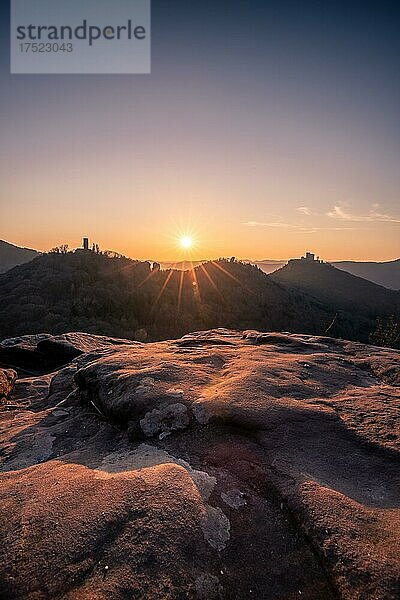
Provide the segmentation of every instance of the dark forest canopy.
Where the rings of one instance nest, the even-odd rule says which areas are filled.
[[[387,306],[383,303],[367,313],[353,305],[349,310],[339,307],[324,296],[318,297],[265,274],[256,267],[227,258],[209,262],[185,272],[153,269],[150,263],[131,260],[123,257],[112,258],[91,252],[78,251],[74,253],[43,255],[0,276],[0,338],[44,332],[59,333],[78,331],[142,340],[157,340],[177,337],[191,331],[221,327],[240,329],[281,330],[322,335],[329,329],[329,335],[365,341],[374,329],[377,316],[387,315]]]

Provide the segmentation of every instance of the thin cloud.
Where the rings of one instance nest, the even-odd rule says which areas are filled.
[[[249,221],[241,224],[248,227],[259,228],[279,228],[296,230],[300,231],[304,233],[314,233],[320,231],[348,231],[357,229],[352,227],[320,227],[306,226],[289,223],[279,222],[269,222]]]
[[[311,214],[311,209],[309,207],[305,206],[302,206],[297,208],[297,211],[308,216],[312,215]]]
[[[333,210],[327,213],[327,216],[333,219],[352,222],[382,222],[399,224],[400,220],[392,215],[380,212],[378,204],[374,204],[368,213],[359,215],[352,213],[346,206],[342,205],[334,206]]]
[[[302,229],[302,227],[298,225],[279,222],[265,222],[253,221],[249,221],[242,224],[249,227],[268,227],[283,228]]]

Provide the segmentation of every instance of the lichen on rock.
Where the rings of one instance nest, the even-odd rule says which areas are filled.
[[[162,409],[155,409],[147,413],[144,418],[140,420],[140,425],[144,434],[149,437],[151,437],[161,432],[164,433],[170,433],[177,430],[186,428],[189,424],[189,417],[187,408],[184,404],[176,403],[168,406]]]
[[[240,490],[232,489],[225,492],[222,492],[221,495],[222,500],[231,508],[236,509],[243,507],[247,504],[244,494]]]
[[[206,510],[201,520],[201,525],[204,537],[211,546],[218,551],[221,551],[225,549],[226,545],[230,538],[230,523],[227,517],[219,507],[214,507],[206,504]]]
[[[223,588],[219,580],[216,576],[208,574],[202,574],[197,578],[195,583],[196,591],[196,600],[216,600],[222,597],[223,592]]]
[[[198,423],[202,425],[207,425],[210,420],[212,416],[211,412],[207,408],[203,403],[202,404],[200,399],[193,404],[191,408],[194,416]]]

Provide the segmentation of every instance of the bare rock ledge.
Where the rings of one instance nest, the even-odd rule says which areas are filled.
[[[276,600],[397,600],[400,596],[400,352],[331,338],[289,334],[215,330],[190,334],[179,340],[147,344],[80,333],[30,336],[0,342],[0,599],[5,600],[239,599]]]

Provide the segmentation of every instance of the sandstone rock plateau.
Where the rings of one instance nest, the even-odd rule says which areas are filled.
[[[0,506],[0,598],[7,599],[121,600],[126,599],[220,599],[393,600],[400,597],[400,515],[399,422],[400,388],[399,352],[335,339],[298,335],[218,330],[190,334],[177,341],[143,344],[82,334],[27,336],[0,343],[0,437],[1,441]]]

